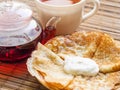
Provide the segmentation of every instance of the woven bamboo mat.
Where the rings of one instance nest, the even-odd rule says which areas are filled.
[[[101,6],[97,14],[83,23],[79,26],[78,30],[87,30],[85,31],[97,30],[102,31],[111,35],[115,38],[115,39],[120,41],[120,0],[101,0]],[[12,63],[14,64],[0,62],[0,90],[48,90],[43,86],[33,77],[28,73],[26,66],[26,60],[24,60],[24,61],[16,63]],[[37,13],[37,9],[35,7],[34,0],[18,0],[25,3],[26,3],[31,6],[34,12],[34,17],[38,19]],[[92,5],[90,4],[88,5],[86,5],[86,12],[90,10],[92,7]],[[2,0],[0,0],[0,1],[4,1]]]
[[[39,84],[35,78],[30,76],[27,70],[26,65],[26,61],[22,61],[24,62],[20,62],[11,64],[7,63],[2,63],[1,61],[0,66],[0,90],[46,90],[43,86]]]

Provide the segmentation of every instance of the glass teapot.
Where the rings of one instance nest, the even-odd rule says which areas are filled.
[[[29,57],[32,52],[36,47],[38,42],[41,42],[43,44],[48,40],[54,37],[56,29],[56,25],[59,20],[59,17],[52,17],[48,22],[46,25],[45,29],[43,30],[42,26],[32,17],[32,11],[29,6],[26,5],[22,3],[13,1],[6,0],[6,1],[0,3],[0,61],[11,62],[23,60]]]

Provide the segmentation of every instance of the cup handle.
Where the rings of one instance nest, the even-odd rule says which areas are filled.
[[[91,11],[86,14],[82,16],[82,22],[86,20],[95,14],[97,13],[95,12],[97,12],[100,5],[100,1],[98,0],[91,0],[89,1],[94,3],[94,7]]]

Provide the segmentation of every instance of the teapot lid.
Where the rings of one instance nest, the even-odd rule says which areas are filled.
[[[31,19],[32,17],[32,11],[29,6],[28,6],[24,4],[23,3],[10,1],[8,0],[9,1],[5,1],[1,3],[0,4],[0,30],[8,31],[13,30],[19,29],[25,27],[25,25],[27,25]]]

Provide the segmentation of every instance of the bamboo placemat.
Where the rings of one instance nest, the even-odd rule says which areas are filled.
[[[86,21],[79,26],[78,30],[84,30],[88,31],[95,30],[102,31],[111,35],[115,38],[115,39],[120,41],[120,0],[101,0],[101,6],[97,14]],[[40,84],[37,80],[28,73],[26,66],[26,60],[24,60],[24,61],[16,63],[12,63],[14,64],[0,62],[0,90],[48,90]],[[34,0],[19,0],[19,1],[26,3],[31,6],[34,12],[34,17],[39,18],[37,15],[37,9],[35,7]],[[88,5],[86,5],[86,12],[90,10],[92,7],[92,5],[90,4]],[[0,0],[1,1],[3,1],[4,0]],[[118,89],[120,90],[120,88]]]
[[[35,78],[30,75],[29,74],[26,67],[26,60],[24,60],[24,61],[16,63],[11,63],[13,64],[8,63],[4,63],[0,62],[0,90],[46,90],[43,86],[39,84]]]

